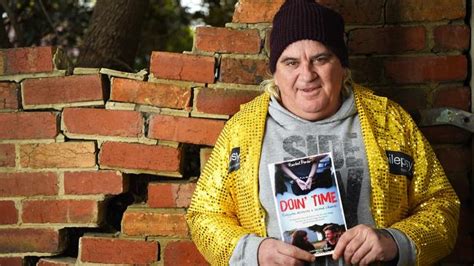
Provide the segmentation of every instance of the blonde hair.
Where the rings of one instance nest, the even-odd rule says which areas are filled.
[[[274,78],[273,78],[262,81],[260,84],[260,88],[263,90],[267,92],[278,100],[282,100],[280,98],[280,92],[278,87],[275,83]],[[352,77],[351,72],[349,68],[345,68],[345,73],[343,81],[341,93],[344,98],[348,96],[349,96],[352,84]]]

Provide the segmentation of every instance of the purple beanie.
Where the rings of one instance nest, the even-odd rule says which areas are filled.
[[[299,40],[314,40],[322,43],[326,46],[337,56],[344,67],[348,67],[348,53],[344,39],[344,22],[342,16],[336,12],[315,2],[315,0],[287,0],[276,14],[273,20],[273,25],[270,37],[270,70],[272,74],[275,72],[278,59],[287,46]]]

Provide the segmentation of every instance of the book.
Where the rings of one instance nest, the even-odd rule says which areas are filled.
[[[268,165],[280,231],[282,232],[281,239],[286,242],[308,251],[317,256],[323,256],[332,254],[338,239],[347,229],[336,173],[331,152],[310,156],[274,163]]]

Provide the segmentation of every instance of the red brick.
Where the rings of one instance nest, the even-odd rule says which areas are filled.
[[[415,27],[394,27],[372,28],[356,29],[351,31],[349,37],[348,45],[350,53],[355,54],[383,54],[398,53],[410,51],[418,51],[424,49],[426,44],[425,37],[426,32],[424,27],[419,26]]]
[[[470,38],[470,29],[465,25],[444,25],[438,27],[434,29],[434,38],[435,44],[434,48],[436,51],[459,50],[466,50],[469,48]]]
[[[48,253],[58,253],[64,250],[66,243],[66,232],[62,230],[46,229],[10,229],[6,228],[4,229],[0,229],[0,253],[25,253],[29,252]]]
[[[371,24],[381,22],[382,18],[383,5],[384,5],[383,1],[377,0],[360,1],[352,0],[318,0],[319,3],[337,11],[343,16],[346,23]],[[233,18],[233,22],[238,23],[248,23],[271,22],[275,14],[283,3],[284,0],[271,1],[267,0],[240,0],[236,7]]]
[[[367,0],[363,1],[353,0],[318,0],[317,2],[330,8],[336,11],[342,15],[346,23],[363,24],[372,24],[381,23],[383,18],[383,10],[384,2],[379,0]]]
[[[356,82],[361,83],[380,84],[383,80],[383,60],[379,57],[368,57],[366,58],[354,58],[350,59],[351,72],[353,80]]]
[[[422,89],[411,88],[413,89],[400,89],[393,91],[387,92],[386,96],[393,100],[402,106],[407,111],[412,114],[418,112],[418,110],[425,109],[427,106],[427,93]]]
[[[449,88],[444,88],[436,90],[433,101],[433,107],[451,107],[460,109],[465,111],[469,111],[470,106],[471,102],[470,100],[471,96],[470,87],[447,87]]]
[[[149,207],[156,208],[165,208],[182,207],[186,208],[189,207],[192,195],[195,189],[195,183],[150,183],[148,186],[148,198],[147,202]]]
[[[421,130],[430,143],[453,144],[457,144],[466,143],[471,138],[471,133],[466,130],[453,126],[428,126],[426,127],[422,127]]]
[[[20,257],[0,257],[0,265],[5,266],[23,266],[23,259]]]
[[[168,140],[186,143],[199,144],[213,146],[224,126],[225,121],[197,118],[189,118],[161,115],[155,115],[150,119],[148,137],[163,140]]]
[[[39,105],[62,104],[103,100],[103,90],[100,75],[79,75],[75,76],[56,77],[33,79],[25,80],[22,85],[23,105]]]
[[[223,53],[257,54],[259,53],[260,49],[261,41],[258,30],[254,29],[245,30],[241,30],[219,27],[209,27],[200,27],[196,28],[195,46],[198,50],[205,51]]]
[[[15,149],[15,145],[13,144],[0,144],[0,167],[15,167],[16,163],[15,162],[15,155],[16,157]]]
[[[49,72],[54,70],[53,59],[55,49],[51,47],[32,47],[30,48],[19,48],[0,50],[0,67],[2,64],[4,69],[0,68],[0,75],[11,75],[23,73]]]
[[[53,258],[55,257],[52,258],[43,258],[38,261],[37,266],[72,266],[76,265],[77,258],[65,257]]]
[[[106,142],[102,145],[99,157],[99,163],[101,167],[119,168],[122,169],[133,169],[149,171],[166,172],[179,172],[181,156],[181,150],[176,148],[161,146],[153,146],[141,144],[113,142]]]
[[[141,112],[120,110],[110,110],[90,108],[66,108],[63,112],[64,129],[66,134],[68,133],[86,135],[116,136],[119,137],[134,137],[138,138],[143,136],[144,121]]]
[[[180,209],[167,209],[166,211],[153,209],[142,209],[130,211],[130,207],[124,214],[122,221],[122,233],[131,236],[156,236],[179,237],[188,237],[189,233],[185,217],[185,211]]]
[[[270,74],[268,67],[267,60],[241,59],[225,57],[221,61],[220,72],[220,76],[219,81],[226,83],[251,84],[260,84],[263,80],[271,78]]]
[[[0,82],[0,110],[17,109],[19,108],[18,96],[18,92],[17,85],[14,83]]]
[[[186,54],[182,54],[166,52],[152,52],[150,63],[150,71],[154,76],[158,78],[178,80],[191,81],[207,83],[214,83],[215,63],[214,57],[206,56],[201,56]]]
[[[390,23],[418,21],[438,21],[448,19],[464,19],[466,13],[465,0],[437,1],[413,0],[388,0],[386,3],[386,21]]]
[[[0,199],[0,214],[1,212],[0,219],[0,224],[16,224],[18,221],[18,211],[16,207],[15,206],[15,202],[13,201],[1,201]]]
[[[58,190],[57,183],[57,178],[56,174],[52,173],[41,173],[0,173],[0,197],[24,196],[47,195],[53,195],[57,194]]]
[[[166,108],[183,109],[187,108],[190,104],[191,98],[191,90],[192,89],[172,84],[167,84],[147,82],[126,79],[114,78],[112,84],[111,100],[121,102],[125,102],[149,105]]]
[[[197,249],[195,245],[192,241],[188,240],[180,240],[178,241],[171,241],[167,243],[164,249],[164,265],[170,265],[168,266],[179,265],[196,265],[194,266],[200,265],[204,266],[205,265],[209,265],[201,254]]]
[[[435,149],[436,154],[445,171],[448,172],[466,172],[471,170],[472,166],[471,156],[471,152],[470,148],[459,146],[451,146],[449,147],[440,147]]]
[[[115,238],[97,237],[85,236],[80,238],[80,243],[79,260],[82,262],[109,264],[150,264],[158,260],[159,248],[158,242],[152,241],[136,240]]]
[[[84,168],[93,167],[96,165],[95,152],[95,146],[94,142],[66,142],[62,143],[36,144],[26,144],[20,146],[20,163],[23,168]]]
[[[422,83],[431,81],[436,82],[463,80],[467,78],[467,60],[465,56],[460,55],[458,56],[433,56],[411,57],[398,58],[394,59],[389,59],[385,61],[385,66],[386,76],[397,83],[405,84],[406,83]]]
[[[125,191],[126,185],[123,175],[119,172],[111,171],[85,171],[81,172],[64,172],[64,188],[65,194],[84,195],[102,194],[111,195],[116,195],[121,193]]]
[[[213,114],[232,115],[236,113],[239,109],[241,104],[247,103],[263,92],[259,91],[243,90],[229,89],[199,88],[195,96],[195,103],[194,110],[199,112]]]
[[[56,137],[58,131],[57,122],[57,116],[55,113],[47,112],[30,112],[26,113],[0,113],[0,139],[52,139]]]
[[[275,14],[283,3],[286,1],[282,0],[278,0],[274,1],[266,0],[241,0],[237,2],[236,7],[234,13],[232,22],[237,23],[252,23],[267,22],[271,22]]]
[[[93,200],[25,200],[21,203],[23,204],[22,221],[25,223],[96,223],[99,221],[98,214],[98,202]]]

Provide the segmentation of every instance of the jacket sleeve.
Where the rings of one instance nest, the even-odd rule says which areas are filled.
[[[229,138],[229,122],[220,135],[208,161],[207,162],[200,176],[187,213],[187,220],[190,230],[192,239],[207,261],[214,265],[228,265],[232,253],[240,238],[247,234],[251,233],[239,225],[231,190],[234,185],[235,172],[229,173],[229,158],[231,151]]]
[[[418,265],[429,265],[439,260],[450,253],[454,246],[456,240],[459,215],[460,202],[444,172],[435,154],[430,145],[407,113],[400,108],[395,107],[401,117],[401,125],[405,130],[405,135],[408,139],[411,147],[415,166],[413,177],[408,187],[408,198],[409,212],[408,217],[390,226],[405,233],[415,244],[417,252],[416,259]]]

